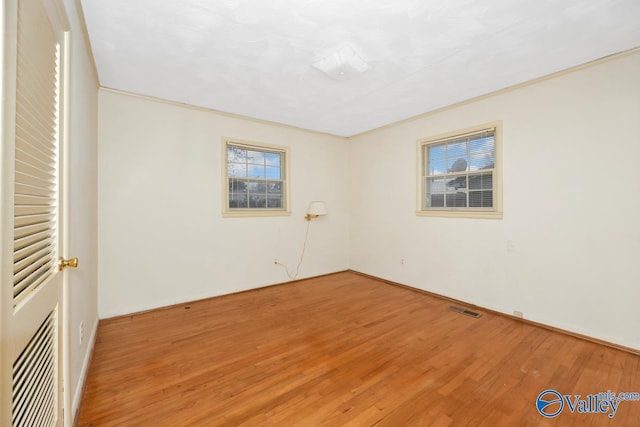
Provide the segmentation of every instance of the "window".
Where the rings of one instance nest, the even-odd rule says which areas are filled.
[[[501,159],[500,142],[500,123],[492,124],[418,141],[419,165],[420,174],[418,215],[490,218],[501,218],[501,186],[500,163]]]
[[[288,152],[287,147],[282,147],[232,140],[224,140],[224,177],[225,187],[223,205],[223,215],[228,216],[256,216],[289,215],[287,172]]]

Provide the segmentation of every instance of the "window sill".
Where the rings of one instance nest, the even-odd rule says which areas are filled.
[[[487,219],[502,219],[503,215],[502,211],[473,211],[451,210],[437,210],[424,210],[416,211],[417,216],[433,217],[456,218],[464,218]]]
[[[260,217],[269,217],[286,216],[290,216],[291,212],[287,210],[257,210],[245,209],[247,210],[227,211],[222,211],[222,217],[227,218]]]

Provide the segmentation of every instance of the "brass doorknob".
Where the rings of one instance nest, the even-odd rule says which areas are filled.
[[[63,257],[60,257],[59,264],[59,271],[61,271],[65,268],[69,267],[73,268],[77,268],[78,264],[78,258],[76,257],[68,259],[64,259]]]

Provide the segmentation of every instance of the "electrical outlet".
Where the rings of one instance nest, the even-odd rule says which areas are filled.
[[[401,258],[400,263],[402,265],[406,264],[405,263],[405,259],[403,258]]]
[[[515,253],[516,251],[516,245],[515,241],[511,240],[508,240],[507,243],[507,248],[508,252]]]
[[[81,321],[79,325],[79,344],[82,345],[84,340],[84,321]]]
[[[523,312],[515,310],[513,313],[515,317],[522,318],[523,318]]]

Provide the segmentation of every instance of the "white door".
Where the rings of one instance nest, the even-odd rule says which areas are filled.
[[[0,267],[1,284],[2,348],[1,426],[62,426],[61,314],[62,275],[58,267],[62,244],[62,222],[61,148],[64,119],[63,115],[64,21],[60,2],[49,0],[4,0],[3,15],[2,142],[0,186],[2,206],[0,211],[2,257]]]

